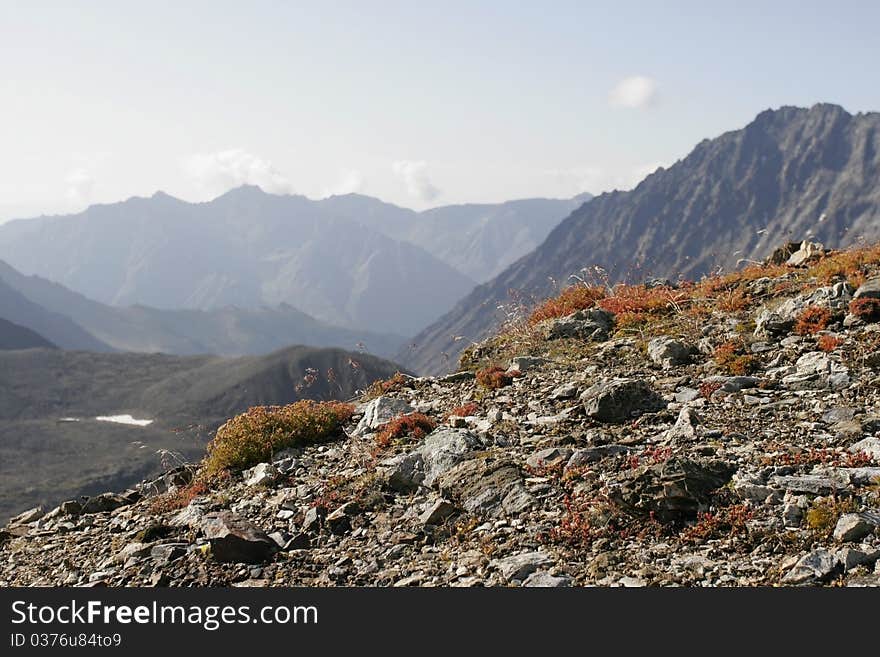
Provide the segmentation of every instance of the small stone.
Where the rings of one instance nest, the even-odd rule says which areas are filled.
[[[550,556],[542,552],[528,552],[492,561],[490,565],[499,570],[503,578],[507,581],[521,581],[540,568],[551,564],[552,560]]]
[[[371,432],[390,421],[396,416],[403,414],[410,413],[414,410],[409,404],[402,400],[386,396],[380,396],[367,404],[364,409],[364,414],[353,434],[359,436]]]
[[[571,457],[574,451],[570,448],[561,447],[555,447],[540,450],[529,456],[526,462],[528,466],[535,469],[544,468],[553,468],[565,464]]]
[[[523,582],[523,587],[559,588],[567,587],[571,586],[572,578],[567,576],[554,576],[544,571],[539,571],[533,573],[526,578]]]
[[[436,525],[441,523],[453,514],[456,510],[454,505],[447,500],[440,498],[433,503],[424,511],[420,517],[420,522],[424,525]]]
[[[251,487],[259,487],[268,486],[274,483],[279,474],[278,470],[271,464],[263,462],[250,469],[243,471],[244,484]]]
[[[640,380],[628,379],[615,379],[594,385],[581,395],[587,415],[601,422],[612,423],[621,423],[632,419],[644,413],[657,411],[665,408],[667,404],[659,394],[648,384]]]
[[[850,446],[848,450],[849,452],[854,454],[863,453],[876,460],[880,460],[880,438],[874,437],[868,437]]]
[[[653,339],[649,341],[647,349],[648,357],[652,360],[654,364],[665,369],[669,369],[676,366],[683,365],[689,362],[692,349],[682,342],[671,337],[667,336],[661,336]]]
[[[832,578],[840,567],[834,555],[826,549],[818,549],[803,556],[796,564],[782,579],[783,584],[799,585],[815,582],[824,582]]]
[[[112,511],[116,509],[131,503],[129,499],[120,495],[112,493],[105,493],[100,495],[94,496],[88,499],[82,507],[81,514],[92,514]]]
[[[45,509],[41,506],[37,506],[21,513],[11,518],[8,523],[8,526],[24,525],[38,520],[45,515]]]
[[[855,513],[842,514],[835,527],[833,534],[834,539],[840,542],[852,542],[860,540],[869,534],[874,531],[874,525],[859,514]]]
[[[303,532],[314,532],[318,531],[322,523],[324,515],[323,511],[318,507],[313,506],[308,509],[304,515],[303,525],[302,528]]]

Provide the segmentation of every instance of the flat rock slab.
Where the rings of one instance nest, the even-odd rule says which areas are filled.
[[[610,381],[599,383],[586,390],[581,396],[586,414],[599,422],[612,423],[621,423],[635,418],[644,413],[662,410],[668,405],[663,398],[646,382],[633,379],[615,379]]]
[[[519,513],[527,509],[534,504],[534,499],[525,487],[522,474],[518,466],[509,461],[486,458],[478,458],[463,462],[439,476],[436,483],[443,495],[454,500],[468,512],[486,516],[496,516]]]

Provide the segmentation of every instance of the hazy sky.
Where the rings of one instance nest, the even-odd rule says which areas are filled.
[[[672,2],[500,1],[216,2],[50,2],[0,0],[0,219],[79,210],[92,202],[108,202],[161,190],[189,200],[206,199],[245,181],[271,191],[300,193],[312,197],[358,190],[408,207],[538,196],[564,196],[630,186],[657,165],[674,163],[702,139],[742,126],[764,108],[835,101],[853,112],[880,109],[880,85],[874,68],[880,59],[880,2]]]

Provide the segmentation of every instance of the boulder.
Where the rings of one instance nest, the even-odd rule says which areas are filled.
[[[841,515],[833,532],[834,539],[840,542],[851,542],[860,540],[874,531],[875,525],[862,515],[857,513],[848,513]]]
[[[569,338],[575,338],[590,341],[603,341],[607,340],[614,325],[614,315],[604,310],[599,309],[579,310],[567,316],[542,322],[542,328],[545,339],[550,340]]]
[[[775,307],[764,306],[759,310],[755,321],[756,327],[754,333],[756,337],[765,338],[777,338],[790,332],[803,311],[812,306],[816,306],[826,308],[834,314],[841,314],[845,313],[852,298],[853,289],[847,282],[840,282],[830,286],[819,288],[807,294],[803,294],[789,299]]]
[[[271,558],[277,547],[270,537],[254,524],[227,511],[206,513],[201,520],[200,527],[210,544],[211,556],[219,562],[251,563],[261,563]]]
[[[649,341],[647,349],[648,356],[654,364],[665,369],[669,369],[673,367],[683,365],[689,362],[692,351],[690,347],[683,342],[668,336],[661,336],[653,339]]]
[[[452,503],[445,499],[440,498],[434,501],[421,515],[419,519],[423,525],[436,525],[441,523],[456,512],[456,508]]]
[[[413,412],[413,408],[405,401],[386,396],[380,396],[366,404],[363,417],[359,422],[354,432],[354,435],[360,436],[374,431],[398,415],[405,414]]]
[[[863,453],[876,460],[880,460],[880,438],[871,436],[863,439],[855,443],[848,448],[849,452],[854,454]]]
[[[439,476],[436,483],[442,495],[457,502],[458,506],[475,515],[494,517],[519,513],[531,507],[535,500],[525,487],[522,474],[519,468],[513,462],[482,457],[465,461],[451,468]]]
[[[263,487],[268,486],[275,482],[280,473],[271,463],[261,463],[247,470],[242,473],[245,485],[252,487]]]
[[[91,497],[83,504],[80,513],[84,515],[107,512],[112,511],[126,505],[131,504],[131,500],[124,496],[112,493],[106,493]]]
[[[786,262],[788,266],[800,267],[816,261],[825,255],[829,250],[824,247],[824,245],[818,242],[811,242],[805,239],[800,245],[798,249],[791,254]]]
[[[875,277],[864,282],[854,293],[853,297],[857,299],[862,298],[880,299],[880,277]]]
[[[586,390],[581,396],[586,414],[599,422],[612,423],[621,423],[632,419],[644,413],[662,410],[667,405],[664,399],[646,382],[633,379],[612,379],[614,380],[599,383]]]
[[[382,463],[386,470],[388,484],[392,489],[402,492],[410,491],[420,486],[431,486],[437,477],[463,460],[467,454],[473,451],[482,444],[476,436],[464,429],[440,428],[432,432],[419,447],[410,452],[387,460]]]
[[[45,515],[45,509],[41,505],[27,510],[11,518],[8,523],[9,527],[24,525],[37,521]]]
[[[695,460],[674,456],[664,462],[648,466],[642,466],[623,476],[618,487],[611,491],[610,498],[615,504],[630,515],[641,516],[652,516],[662,522],[676,521],[695,518],[699,510],[708,503],[708,495],[727,483],[735,470],[734,466],[724,461]]]

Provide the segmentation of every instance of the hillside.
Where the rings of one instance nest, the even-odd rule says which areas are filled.
[[[96,338],[65,315],[50,311],[20,293],[6,282],[0,269],[0,318],[34,332],[58,347],[65,349],[76,349],[100,352],[112,351],[111,347]]]
[[[371,388],[357,407],[325,405],[255,410],[234,420],[213,442],[210,463],[181,469],[131,490],[25,513],[0,532],[0,585],[217,586],[625,586],[879,586],[880,578],[880,397],[877,382],[880,365],[880,246],[827,253],[814,246],[802,264],[759,264],[732,274],[673,285],[576,286],[540,305],[529,318],[467,351],[466,368],[442,378],[397,376]],[[268,438],[260,427],[289,426],[290,431]]]
[[[0,281],[41,308],[64,316],[68,326],[74,322],[93,336],[92,343],[100,342],[105,350],[110,348],[122,351],[186,355],[213,354],[229,356],[266,354],[293,344],[354,349],[361,345],[367,352],[387,357],[395,353],[404,342],[404,337],[341,328],[321,322],[286,304],[271,308],[244,309],[230,306],[210,311],[190,310],[162,310],[145,306],[113,307],[93,301],[58,284],[36,276],[25,276],[0,260]],[[68,342],[69,348],[89,349],[89,342]],[[18,312],[21,321],[37,321]]]
[[[35,332],[27,328],[15,324],[4,319],[0,318],[0,350],[16,350],[38,348],[56,348],[50,342]]]
[[[125,487],[161,469],[163,462],[156,452],[167,449],[180,454],[179,458],[197,459],[214,429],[230,416],[259,403],[285,403],[303,398],[349,398],[374,380],[392,375],[398,367],[372,356],[335,349],[292,347],[266,356],[229,359],[212,356],[187,357],[152,354],[102,354],[43,349],[0,352],[0,488],[0,517],[37,503],[48,503],[109,487]],[[97,416],[127,416],[153,422],[143,427],[94,420]]]
[[[467,344],[486,335],[505,316],[497,307],[540,298],[552,291],[553,281],[563,284],[574,274],[600,279],[606,276],[612,282],[656,276],[674,279],[678,276],[697,277],[720,268],[728,271],[747,261],[765,258],[773,247],[787,240],[808,237],[838,248],[880,237],[880,113],[851,115],[836,105],[817,105],[809,109],[789,107],[763,112],[748,126],[699,143],[689,155],[668,168],[656,171],[631,191],[605,193],[582,206],[555,228],[538,248],[460,301],[451,311],[412,340],[417,349],[402,351],[397,358],[416,371],[441,372]],[[603,267],[605,274],[595,277],[594,266]]]

